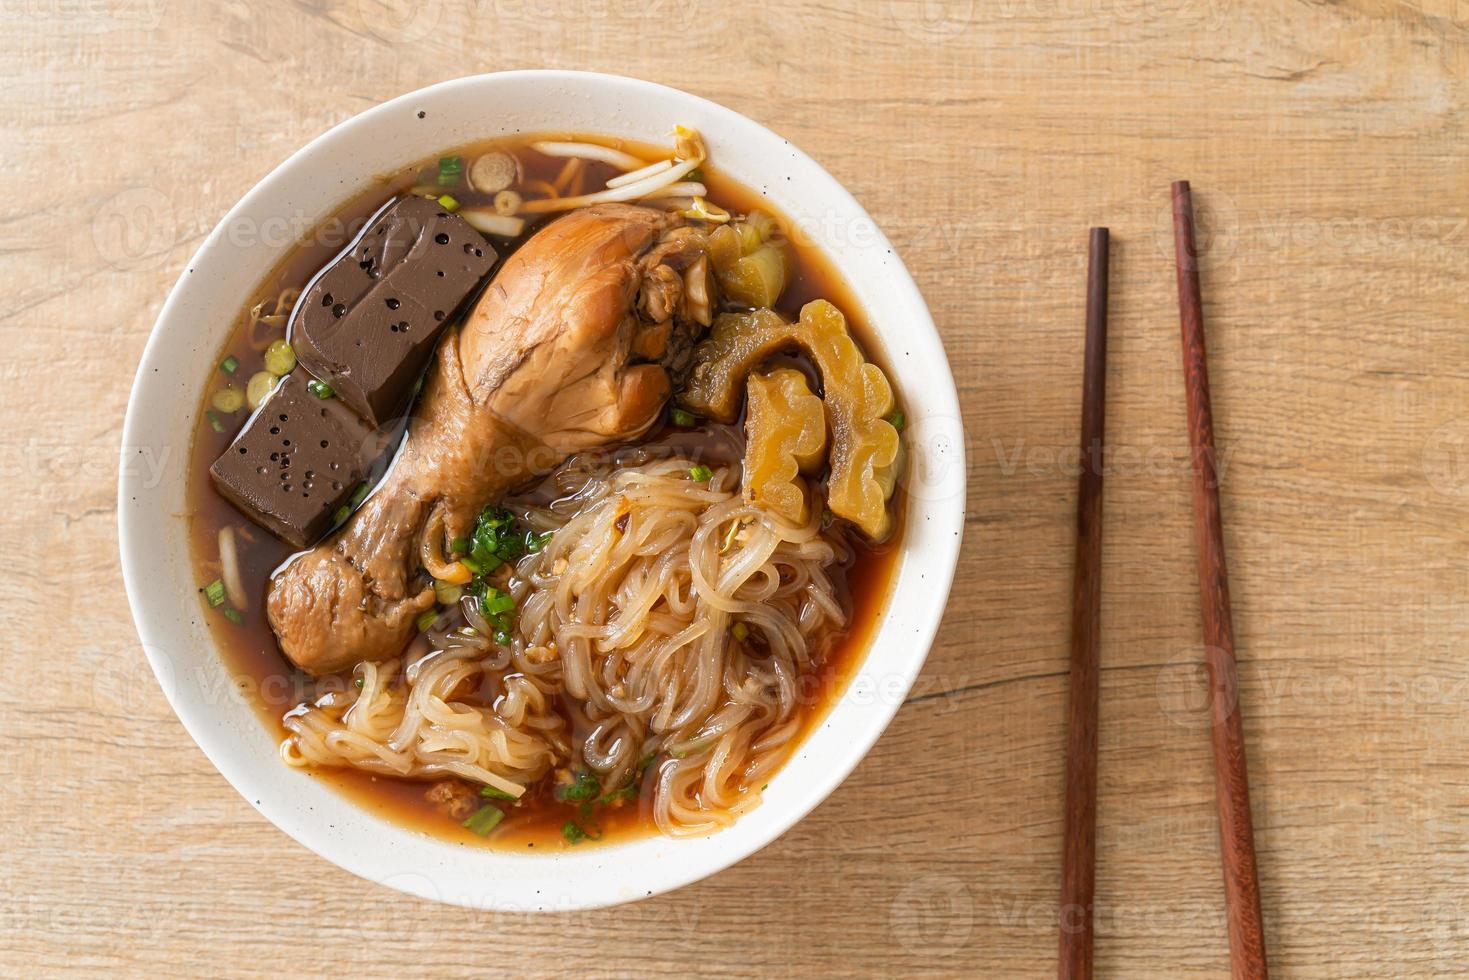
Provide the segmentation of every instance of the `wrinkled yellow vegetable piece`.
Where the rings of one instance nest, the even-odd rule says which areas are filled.
[[[770,309],[718,316],[709,337],[697,348],[695,369],[679,400],[690,411],[727,423],[736,419],[745,378],[763,359],[785,348],[804,347],[823,375],[824,406],[832,441],[827,505],[834,514],[850,521],[871,538],[884,539],[892,525],[885,503],[891,497],[895,483],[899,446],[898,431],[885,418],[895,406],[892,390],[880,368],[866,361],[847,331],[844,315],[826,300],[815,300],[803,306],[798,323],[789,323]]]
[[[723,225],[709,235],[708,253],[717,279],[726,296],[741,304],[757,308],[773,305],[787,284],[790,270],[787,252],[782,242],[772,239],[780,230],[774,219],[759,212],[755,212],[736,224]]]
[[[812,393],[802,372],[791,368],[778,368],[772,371],[751,373],[747,386],[748,408],[746,422],[747,440],[744,461],[744,495],[747,500],[760,503],[785,520],[797,526],[804,526],[811,516],[806,494],[798,473],[811,473],[820,467],[826,446],[826,423],[821,399]]]

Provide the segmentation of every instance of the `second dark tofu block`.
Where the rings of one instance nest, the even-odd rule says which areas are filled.
[[[313,545],[331,528],[334,516],[364,481],[372,463],[385,447],[375,431],[337,398],[319,399],[305,388],[308,378],[304,370],[291,371],[246,424],[229,448],[212,464],[210,474],[219,492],[250,518],[299,549]]]
[[[497,256],[486,240],[461,218],[426,198],[408,195],[377,213],[347,250],[311,282],[292,316],[290,339],[301,364],[314,375],[330,384],[341,400],[376,427],[400,414],[450,315],[492,269]]]

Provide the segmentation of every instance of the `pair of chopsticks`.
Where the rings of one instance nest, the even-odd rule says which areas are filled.
[[[1191,190],[1186,180],[1172,185],[1174,240],[1188,420],[1193,466],[1193,499],[1216,787],[1232,974],[1236,978],[1268,978],[1256,865],[1228,583],[1224,549]],[[1079,480],[1068,713],[1068,737],[1058,975],[1063,980],[1085,980],[1092,975],[1098,728],[1103,449],[1105,429],[1105,377],[1109,247],[1109,230],[1095,227],[1090,232],[1081,431],[1082,470]]]

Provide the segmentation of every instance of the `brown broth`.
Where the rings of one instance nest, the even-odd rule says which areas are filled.
[[[214,490],[207,470],[228,446],[249,412],[220,416],[225,432],[215,432],[208,420],[211,395],[227,377],[218,371],[209,378],[196,411],[198,423],[189,461],[187,497],[195,577],[202,585],[219,577],[217,535],[226,524],[239,528],[237,550],[249,605],[236,625],[201,600],[213,638],[242,695],[250,701],[274,738],[286,737],[281,715],[320,692],[324,683],[297,670],[281,655],[263,610],[269,577],[293,549],[247,521]],[[307,771],[368,811],[396,824],[462,844],[503,848],[565,847],[561,826],[579,818],[575,805],[554,800],[549,778],[532,787],[493,833],[484,838],[444,816],[424,798],[430,783],[345,769],[315,769]],[[898,519],[892,539],[877,547],[853,537],[853,563],[832,575],[850,616],[848,628],[832,642],[821,665],[807,675],[802,730],[791,746],[799,745],[826,715],[856,673],[888,603],[905,501],[900,490],[892,505]],[[303,286],[315,271],[335,257],[378,206],[436,169],[438,158],[381,178],[299,242],[245,304],[216,360],[232,355],[240,362],[233,378],[239,388],[262,367],[262,351],[252,348],[250,308],[262,301],[268,310],[283,289]],[[792,316],[810,299],[825,297],[842,310],[870,358],[886,368],[885,360],[845,282],[818,248],[792,242],[793,275],[777,307]],[[599,807],[594,823],[603,842],[656,832],[648,807],[648,793],[621,807]],[[468,160],[492,148],[516,149],[528,179],[554,180],[564,163],[522,148],[531,139],[579,137],[559,133],[483,142],[445,151]],[[791,227],[760,194],[721,175],[708,163],[703,167],[710,200],[736,214],[763,209]],[[587,164],[585,188],[597,187],[617,172],[607,164]],[[652,160],[666,155],[666,150],[621,140],[617,145]],[[538,225],[529,225],[519,240],[491,239],[504,255],[532,235]],[[466,207],[490,202],[460,186],[452,194]],[[256,347],[284,334],[283,324],[255,335]],[[647,438],[656,439],[668,434],[667,426]]]

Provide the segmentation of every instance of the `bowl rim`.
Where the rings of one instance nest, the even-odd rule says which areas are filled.
[[[228,227],[276,193],[309,158],[354,134],[426,102],[441,103],[453,96],[481,97],[499,85],[517,82],[614,92],[627,98],[672,103],[675,111],[693,110],[778,142],[851,220],[867,223],[873,248],[887,252],[885,289],[894,291],[910,319],[902,342],[918,350],[925,367],[924,393],[949,472],[933,478],[946,489],[927,495],[924,522],[932,522],[933,539],[922,555],[922,603],[929,611],[906,640],[890,696],[878,698],[854,738],[828,746],[834,763],[790,792],[757,833],[734,836],[738,828],[773,804],[772,794],[733,827],[690,841],[660,841],[699,850],[696,861],[651,861],[655,872],[632,888],[601,883],[553,902],[557,910],[592,909],[633,901],[682,887],[733,865],[778,838],[826,799],[863,760],[903,703],[925,661],[944,612],[962,544],[965,511],[963,427],[951,368],[929,310],[908,270],[870,216],[840,182],[788,140],[731,109],[671,87],[630,77],[592,72],[530,69],[465,76],[440,82],[379,103],[339,123],[302,146],[252,186],[219,221],[186,263],[152,327],[131,389],[122,437],[118,486],[118,536],[124,582],[134,622],[154,674],[181,723],[221,775],[266,818],[305,847],[355,875],[420,897],[478,908],[526,910],[547,907],[512,887],[513,901],[498,892],[488,897],[413,871],[412,863],[348,847],[270,794],[267,777],[238,748],[239,735],[212,717],[208,706],[189,700],[167,651],[188,617],[197,615],[187,588],[166,599],[157,598],[166,556],[151,535],[153,514],[139,502],[143,477],[129,456],[144,440],[150,377],[165,359],[194,272],[208,266]],[[531,857],[491,848],[455,851],[464,865],[500,865],[514,875],[558,863],[591,872],[612,863],[606,856],[630,843]],[[910,556],[906,550],[897,559],[892,594],[860,663],[865,667],[874,656]],[[808,732],[771,784],[821,737],[838,705],[832,704],[823,722]],[[445,842],[386,821],[341,798],[371,823],[441,845]],[[839,251],[818,243],[855,294],[862,292]],[[891,344],[875,321],[871,326],[892,357]],[[734,846],[713,849],[696,841],[726,841]],[[211,640],[206,655],[216,661],[222,659]],[[838,703],[852,696],[851,679]],[[916,515],[910,499],[909,531]],[[188,386],[197,399],[197,377]],[[327,204],[328,215],[342,202]]]

